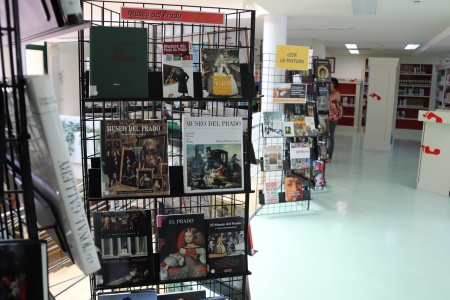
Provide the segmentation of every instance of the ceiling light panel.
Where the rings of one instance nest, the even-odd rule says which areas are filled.
[[[403,49],[408,50],[413,50],[417,49],[420,45],[418,44],[409,44]]]
[[[376,15],[377,0],[352,0],[353,9],[354,15]]]
[[[344,45],[348,48],[346,49],[357,49],[358,48],[356,44],[346,44]]]
[[[352,54],[359,54],[359,50],[355,49],[353,49],[348,51]]]

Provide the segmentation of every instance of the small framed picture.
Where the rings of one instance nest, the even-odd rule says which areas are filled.
[[[329,69],[331,69],[331,73],[335,73],[335,57],[326,57],[324,58],[330,61],[331,68]]]

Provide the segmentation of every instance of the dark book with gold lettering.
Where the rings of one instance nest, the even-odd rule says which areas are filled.
[[[172,215],[157,215],[156,221],[157,225],[158,243],[160,262],[160,281],[172,280],[201,278],[207,276],[206,253],[206,246],[205,221],[203,214],[174,214]]]
[[[96,247],[100,250],[100,258],[101,268],[95,275],[95,283],[97,287],[104,287],[111,288],[137,286],[144,285],[154,282],[154,272],[152,252],[152,247],[151,214],[150,210],[128,210],[126,211],[118,211],[96,212],[93,214],[94,222],[94,235]]]
[[[246,267],[245,265],[246,261],[245,242],[244,233],[244,219],[241,217],[227,217],[223,218],[206,219],[206,224],[208,239],[207,258],[208,256],[208,269],[211,275],[215,276],[230,273],[228,274],[245,271]]]
[[[315,59],[314,62],[314,66],[316,82],[331,82],[331,64],[329,60],[323,59]]]
[[[101,126],[102,192],[102,197],[107,198],[129,197],[161,195],[169,195],[169,174],[167,146],[167,124],[165,120],[103,120]]]

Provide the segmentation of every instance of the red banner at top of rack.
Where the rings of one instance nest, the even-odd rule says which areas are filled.
[[[197,23],[205,24],[224,25],[225,15],[222,13],[202,12],[190,11],[170,10],[158,9],[152,9],[132,7],[121,7],[121,19],[125,20],[157,21],[164,22]]]

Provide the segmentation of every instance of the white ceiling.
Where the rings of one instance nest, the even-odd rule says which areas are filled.
[[[446,57],[450,55],[450,0],[422,0],[418,3],[413,3],[413,0],[377,0],[376,15],[355,16],[353,13],[352,0],[255,0],[255,8],[259,14],[261,7],[269,13],[276,15],[287,16],[288,33],[286,38],[290,41],[298,39],[317,40],[324,44],[327,49],[327,54],[348,54],[344,43],[356,43],[360,49],[360,54],[365,55],[425,56]],[[243,0],[138,0],[133,2],[160,3],[169,4],[235,8],[243,8]],[[256,38],[263,38],[264,15],[258,15],[256,23]],[[414,51],[407,51],[402,49],[409,43],[416,43],[422,46]],[[345,27],[349,30],[341,30]]]

